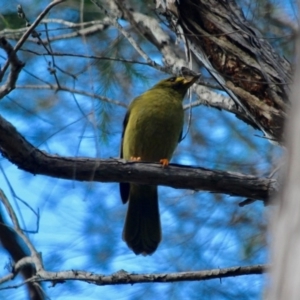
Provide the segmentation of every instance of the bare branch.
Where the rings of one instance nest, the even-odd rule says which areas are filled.
[[[36,267],[40,270],[42,269],[42,263],[41,259],[39,255],[32,244],[27,236],[23,232],[19,225],[18,220],[14,211],[3,191],[0,188],[0,200],[4,205],[10,216],[14,226],[14,229],[10,228],[4,221],[2,214],[0,212],[0,240],[1,244],[8,252],[12,258],[14,262],[10,273],[0,279],[0,284],[8,281],[12,279],[20,272],[26,281],[29,277],[30,278],[36,274]],[[26,284],[30,295],[30,299],[40,300],[44,298],[44,294],[42,288],[39,284],[27,282]],[[18,236],[23,240],[24,244],[20,243],[19,239]],[[31,257],[27,256],[28,254],[28,248],[31,253]]]
[[[141,283],[149,283],[158,282],[163,283],[189,281],[199,281],[240,276],[262,274],[266,272],[269,266],[264,265],[254,265],[252,266],[239,266],[221,269],[214,269],[201,271],[181,272],[176,273],[144,274],[135,274],[129,273],[123,270],[108,276],[95,274],[88,272],[74,270],[58,272],[41,272],[27,281],[28,282],[40,282],[44,281],[59,282],[61,283],[68,280],[76,280],[103,286],[106,285],[132,284]],[[17,288],[23,284],[4,287],[0,289],[6,289]]]
[[[124,36],[138,53],[144,58],[147,63],[158,69],[160,69],[160,65],[158,64],[150,58],[132,37],[117,21],[114,17],[110,15],[108,11],[104,9],[102,5],[97,1],[91,0],[97,7],[109,17],[111,21],[111,25],[115,26]]]
[[[19,224],[18,220],[14,211],[8,200],[2,190],[0,188],[0,199],[3,203],[14,225],[14,229],[16,232],[24,242],[29,249],[34,260],[35,265],[37,268],[37,270],[43,269],[42,261],[41,261],[39,253],[37,251],[29,239],[23,232]]]
[[[11,91],[15,88],[15,84],[18,78],[18,76],[21,70],[25,64],[19,60],[16,54],[13,49],[13,48],[4,37],[0,37],[0,48],[1,48],[6,52],[7,56],[7,61],[10,65],[10,72],[5,83],[1,86],[0,87],[0,99],[1,99]]]
[[[185,105],[183,109],[187,109],[190,107],[194,107],[204,105],[221,110],[225,110],[236,115],[236,117],[244,121],[248,124],[253,126],[254,128],[258,129],[256,125],[251,120],[247,118],[247,116],[244,112],[241,107],[237,106],[235,102],[231,98],[219,93],[217,93],[203,85],[201,81],[200,84],[192,86],[194,91],[195,91],[199,98],[195,101],[190,104]]]
[[[36,19],[33,23],[23,35],[15,46],[10,55],[13,56],[22,46],[25,42],[29,36],[34,30],[49,11],[55,6],[67,0],[56,0],[52,2],[51,2]],[[10,63],[9,60],[11,59],[8,59],[2,69],[0,73],[0,82],[1,82],[6,71]]]
[[[48,56],[46,55],[60,56],[62,57],[67,56],[81,58],[93,59],[98,60],[106,60],[115,61],[133,64],[137,64],[146,65],[154,68],[160,71],[164,71],[166,73],[170,73],[170,69],[169,68],[160,66],[158,67],[150,63],[134,60],[129,60],[121,58],[115,57],[108,57],[104,56],[90,55],[75,53],[64,53],[58,52],[44,53],[40,53],[30,50],[23,50],[37,55]],[[217,85],[212,87],[217,88]]]
[[[71,93],[83,95],[89,97],[98,99],[105,102],[109,103],[126,108],[128,107],[125,103],[115,100],[111,99],[107,97],[84,91],[86,90],[81,90],[70,88],[65,86],[51,85],[24,85],[22,86],[17,86],[18,89],[35,89],[42,90],[44,89],[53,90],[56,92],[60,91],[69,92]]]
[[[240,196],[253,199],[267,200],[275,189],[276,179],[260,178],[253,176],[230,172],[211,170],[203,168],[199,168],[183,166],[172,164],[167,168],[162,168],[160,164],[151,163],[125,162],[124,160],[116,159],[103,160],[87,158],[62,157],[55,155],[51,155],[39,150],[26,141],[9,122],[0,117],[0,150],[5,157],[22,169],[34,174],[39,174],[61,178],[84,181],[119,182],[124,182],[145,183],[153,185],[163,185],[178,188],[201,190],[217,193],[224,193],[229,195]]]
[[[127,9],[123,1],[116,0],[121,13],[124,17],[132,26],[135,29],[139,32],[142,37],[148,39],[149,42],[156,47],[163,56],[164,65],[170,69],[169,73],[177,74],[182,67],[187,65],[187,62],[183,59],[185,54],[177,49],[179,49],[172,40],[170,36],[166,31],[162,29],[157,19],[147,15]]]
[[[10,273],[6,275],[1,278],[0,279],[0,284],[1,284],[8,281],[13,279],[16,275],[19,272],[27,266],[32,265],[34,262],[31,257],[27,257],[27,256],[22,258],[14,264],[13,268],[13,272]],[[33,275],[33,273],[32,273],[30,277],[34,276]]]
[[[48,24],[50,23],[61,24],[66,27],[62,29],[72,29],[75,31],[70,33],[59,35],[53,36],[48,40],[53,41],[60,40],[68,38],[71,38],[84,35],[90,35],[103,30],[107,28],[110,24],[108,18],[105,18],[100,21],[99,20],[79,23],[75,23],[67,21],[60,19],[45,19],[40,22],[42,24]],[[0,32],[0,36],[3,36],[9,39],[17,39],[29,28],[27,27],[23,28],[17,29],[9,29],[7,28],[1,31]],[[36,39],[32,39],[28,38],[27,41],[36,42]],[[47,39],[43,40],[44,45],[48,43]],[[41,33],[45,30],[38,30],[39,33]],[[55,30],[60,30],[58,29],[52,29]]]
[[[42,40],[43,44],[47,45],[48,43],[53,41],[64,40],[73,38],[81,36],[86,36],[94,34],[102,31],[108,27],[109,26],[105,23],[111,24],[110,23],[104,20],[102,23],[93,25],[90,26],[85,28],[81,28],[70,33],[63,34],[59,35],[53,36],[47,40],[46,39]],[[75,28],[74,26],[71,28]]]

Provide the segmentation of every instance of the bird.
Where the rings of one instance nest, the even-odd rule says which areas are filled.
[[[123,129],[120,153],[120,157],[128,161],[160,162],[165,167],[168,165],[174,151],[181,139],[184,120],[184,114],[182,102],[188,89],[200,76],[194,75],[177,76],[164,79],[142,94],[134,99],[130,104],[123,122]],[[136,255],[141,254],[145,256],[153,254],[156,250],[162,238],[159,210],[157,186],[150,185],[121,182],[119,186],[121,199],[124,204],[128,202],[128,207],[122,236],[127,245]]]

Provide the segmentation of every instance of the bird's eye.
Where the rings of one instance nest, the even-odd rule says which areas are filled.
[[[168,80],[170,82],[175,82],[176,81],[176,77],[173,77]]]

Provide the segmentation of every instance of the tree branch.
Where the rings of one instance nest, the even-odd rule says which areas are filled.
[[[20,237],[30,250],[31,256],[26,257],[22,255],[19,261],[16,262],[14,270],[0,279],[0,285],[14,278],[18,271],[29,265],[33,265],[35,268],[33,269],[35,274],[25,280],[20,284],[1,287],[0,290],[17,288],[25,284],[37,289],[35,291],[37,298],[35,299],[43,299],[43,291],[41,288],[40,283],[46,281],[50,281],[54,284],[61,283],[68,280],[81,281],[98,285],[110,285],[125,284],[163,282],[199,281],[219,278],[223,278],[247,275],[260,274],[265,273],[268,267],[264,265],[242,266],[220,269],[216,269],[201,271],[180,272],[176,273],[144,274],[137,274],[129,273],[123,270],[107,276],[105,275],[94,274],[89,272],[73,270],[69,271],[51,272],[44,270],[42,259],[41,257],[31,242],[21,229],[15,213],[4,193],[0,190],[0,199],[3,203],[13,223],[15,233]]]
[[[42,24],[59,24],[63,25],[67,29],[72,29],[72,33],[51,36],[50,40],[45,39],[41,42],[46,45],[50,42],[64,39],[73,38],[78,36],[89,35],[93,34],[98,33],[106,29],[110,24],[110,23],[106,17],[100,21],[99,20],[80,23],[75,23],[71,22],[61,19],[45,19],[40,22]],[[16,29],[6,28],[0,31],[0,36],[4,36],[8,39],[16,40],[20,38],[23,33],[29,28],[27,27]],[[36,43],[36,38],[27,38],[27,41],[30,41]],[[42,33],[44,30],[38,30],[38,33]],[[65,28],[60,28],[61,31]]]
[[[135,274],[129,273],[123,270],[107,276],[103,275],[94,274],[90,272],[79,271],[75,270],[58,272],[50,272],[44,271],[39,273],[26,282],[35,282],[50,281],[54,283],[61,283],[68,280],[76,280],[103,286],[104,285],[111,285],[128,284],[143,283],[164,282],[162,283],[189,281],[196,281],[209,280],[219,278],[224,278],[240,276],[261,274],[265,273],[268,267],[265,265],[255,265],[251,266],[240,266],[228,268],[199,271],[181,272],[176,273],[144,274]],[[9,286],[0,289],[5,289],[16,288],[25,283],[19,285]]]
[[[97,6],[110,20],[111,21],[111,25],[117,28],[128,41],[142,58],[150,65],[156,68],[156,69],[160,69],[161,66],[151,59],[147,54],[128,32],[118,23],[117,19],[104,8],[100,2],[101,1],[91,0],[91,2]],[[160,71],[164,71],[163,67]]]
[[[193,89],[196,93],[198,97],[198,99],[190,104],[193,107],[197,106],[204,105],[220,110],[225,110],[228,112],[233,113],[236,117],[255,128],[255,129],[259,129],[253,121],[247,117],[243,110],[240,106],[237,106],[235,102],[229,97],[225,95],[216,92],[207,87],[202,85],[201,80],[199,84],[194,84]],[[188,109],[190,105],[188,104],[184,106],[184,109]]]
[[[163,56],[162,60],[165,66],[171,70],[167,73],[174,74],[178,74],[182,67],[186,66],[188,64],[184,59],[184,53],[179,50],[179,47],[175,46],[175,42],[173,42],[171,37],[161,26],[158,20],[148,15],[137,12],[132,9],[127,9],[124,1],[115,0],[116,6],[118,7],[120,15],[122,15],[141,36],[142,37],[147,39],[151,44],[155,46],[162,55]]]
[[[18,76],[21,70],[25,64],[19,60],[16,54],[13,49],[13,48],[4,37],[0,37],[0,48],[1,48],[6,52],[7,56],[7,61],[9,62],[10,66],[10,72],[5,83],[1,86],[0,87],[0,99],[1,99],[11,91],[15,88],[15,84],[18,78]]]
[[[230,172],[212,170],[172,164],[167,168],[162,168],[160,164],[150,163],[129,162],[119,159],[112,159],[104,160],[88,158],[83,158],[63,157],[49,154],[36,148],[32,145],[21,135],[17,131],[15,127],[0,116],[0,150],[5,157],[20,168],[33,174],[38,174],[67,179],[83,181],[118,182],[125,182],[144,183],[155,185],[163,185],[178,188],[208,191],[215,193],[224,193],[230,195],[262,200],[267,200],[271,194],[275,191],[276,185],[276,179],[260,178],[253,176]]]
[[[7,275],[0,279],[0,284],[7,281],[12,280],[20,271],[24,278],[29,292],[30,299],[35,300],[44,300],[44,295],[43,290],[40,284],[30,282],[26,281],[36,274],[36,268],[39,270],[43,269],[42,262],[40,256],[35,249],[29,238],[25,235],[20,227],[17,217],[13,209],[5,195],[0,188],[0,200],[4,205],[14,225],[14,229],[10,228],[5,222],[0,211],[0,241],[2,245],[8,252],[14,261],[14,265],[12,267],[12,271]],[[29,251],[31,252],[31,257],[27,256]],[[22,238],[23,243],[21,243],[19,238]]]
[[[25,42],[29,36],[34,30],[49,11],[55,6],[67,0],[55,0],[48,5],[36,19],[33,23],[27,30],[20,39],[15,46],[10,55],[12,56],[16,54],[16,53],[22,46]],[[10,58],[8,58],[8,59],[3,67],[0,72],[0,83],[10,63]]]
[[[98,99],[104,102],[127,108],[127,105],[123,102],[118,101],[101,95],[98,95],[94,93],[88,92],[85,90],[81,90],[72,88],[65,86],[59,85],[61,86],[55,85],[50,84],[48,85],[21,85],[23,86],[16,85],[17,89],[29,89],[44,90],[42,89],[52,90],[56,92],[60,91],[69,92],[71,93],[83,95],[89,97]]]

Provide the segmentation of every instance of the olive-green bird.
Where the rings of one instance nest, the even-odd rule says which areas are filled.
[[[183,77],[172,77],[161,81],[144,93],[133,100],[130,105],[123,123],[123,129],[121,151],[121,158],[128,160],[137,160],[151,162],[161,162],[165,167],[168,163],[177,145],[181,138],[184,116],[182,104],[184,97],[189,87],[197,80],[199,76],[187,76]],[[135,254],[141,254],[145,255],[152,254],[157,248],[161,240],[161,230],[158,201],[157,186],[120,183],[120,192],[123,203],[129,201],[129,205],[123,232],[123,239]]]

